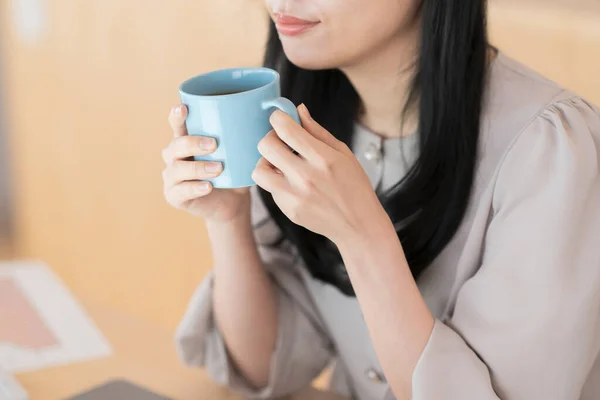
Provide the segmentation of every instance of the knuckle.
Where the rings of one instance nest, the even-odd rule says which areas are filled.
[[[170,166],[168,169],[168,176],[169,180],[186,180],[182,178],[185,178],[188,174],[186,168],[185,162],[180,160],[175,160]]]
[[[174,131],[180,128],[182,124],[179,118],[173,113],[171,113],[168,119],[171,129],[175,130]]]
[[[260,140],[257,146],[257,148],[260,154],[264,154],[266,144],[265,143],[266,138],[264,138]]]
[[[271,114],[270,118],[270,122],[275,125],[277,125],[280,127],[285,128],[289,126],[290,125],[288,115],[287,117],[286,113],[279,109],[277,109]]]
[[[167,164],[171,162],[170,151],[169,147],[167,147],[163,149],[161,153],[162,158],[165,164]]]
[[[189,173],[191,178],[199,178],[203,177],[204,173],[204,166],[203,168],[204,163],[202,162],[189,162]]]
[[[296,214],[294,210],[289,210],[287,214],[288,218],[291,221],[297,224],[298,224],[299,218],[297,214]]]
[[[180,172],[182,168],[183,161],[175,159],[172,163],[171,162],[167,168],[171,171],[171,173],[174,175]]]
[[[270,143],[280,141],[280,134],[276,131],[273,128],[268,134],[266,138],[268,139]]]
[[[276,140],[277,136],[276,132],[273,130],[272,130],[261,140],[264,141],[262,142],[267,144],[272,143]]]
[[[289,126],[285,120],[282,124],[280,121],[280,125],[281,124],[283,129],[279,129],[278,131],[273,130],[273,138],[285,141],[290,135],[290,129],[287,127]]]
[[[183,209],[185,204],[191,199],[194,197],[189,195],[189,185],[180,184],[177,188],[176,192],[173,197],[174,205],[175,207],[179,209]]]
[[[191,199],[195,198],[200,197],[200,193],[199,189],[195,186],[190,184],[191,185],[187,185],[185,189],[185,198],[187,199]]]
[[[267,165],[268,161],[263,157],[260,157],[260,158],[256,165],[255,169],[261,168],[262,167],[266,165]]]
[[[261,154],[268,152],[273,143],[274,139],[273,135],[269,134],[259,141],[258,145],[258,149]]]
[[[257,166],[253,171],[251,175],[251,178],[257,183],[262,182],[263,175],[264,171],[264,166],[262,165],[257,165]]]
[[[180,154],[186,151],[190,146],[190,136],[181,136],[176,138],[173,140],[173,144],[176,154]]]
[[[181,203],[177,202],[176,198],[173,193],[173,190],[165,190],[164,195],[165,198],[168,204],[175,208],[179,208]]]
[[[295,222],[300,220],[302,211],[302,200],[299,198],[295,197],[294,199],[290,200],[290,204],[288,212],[290,214],[288,215],[291,220]]]
[[[340,162],[340,161],[339,157],[333,157],[329,159],[328,159],[325,164],[325,168],[322,170],[327,174],[332,174],[336,169]]]
[[[300,175],[300,180],[299,184],[301,191],[301,195],[305,196],[313,192],[315,188],[315,186],[310,174],[305,172]]]
[[[314,162],[317,168],[322,171],[326,171],[332,168],[332,164],[331,160],[324,156],[320,154],[317,154],[314,158]]]
[[[330,177],[334,174],[335,166],[335,162],[328,162],[324,167],[322,171],[325,177]]]

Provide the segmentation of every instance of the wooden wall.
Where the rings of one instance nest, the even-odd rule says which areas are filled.
[[[38,40],[26,40],[18,34],[12,7],[20,0],[0,0],[0,38],[3,51],[4,71],[2,95],[6,96],[10,126],[11,174],[14,185],[16,244],[15,252],[21,257],[42,259],[48,262],[77,295],[115,307],[174,329],[192,291],[212,263],[203,222],[169,208],[162,199],[160,150],[171,139],[166,119],[170,106],[177,101],[177,83],[192,75],[221,67],[260,64],[266,27],[262,0],[180,0],[162,1],[140,0],[37,0],[45,5],[46,30]],[[503,49],[600,104],[599,80],[600,14],[572,12],[579,20],[570,22],[562,12],[554,13],[547,7],[526,8],[524,0],[514,3],[498,1],[492,5],[491,27],[493,39]]]
[[[600,103],[600,0],[491,0],[489,19],[491,40],[506,53],[599,105]]]
[[[19,256],[46,260],[78,295],[108,304],[172,328],[180,317],[187,299],[212,262],[202,221],[169,208],[162,197],[162,147],[172,139],[167,119],[170,106],[178,102],[177,86],[187,77],[217,68],[260,64],[266,27],[264,11],[259,0],[219,1],[215,0],[169,1],[129,0],[46,0],[46,34],[37,42],[28,42],[19,37],[11,9],[17,0],[0,0],[0,38],[4,39],[5,84],[9,117],[15,204],[16,252]]]

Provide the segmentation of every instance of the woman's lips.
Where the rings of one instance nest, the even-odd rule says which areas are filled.
[[[320,23],[317,21],[310,21],[282,14],[276,14],[275,19],[276,28],[280,34],[288,36],[296,36],[301,34],[309,30]]]

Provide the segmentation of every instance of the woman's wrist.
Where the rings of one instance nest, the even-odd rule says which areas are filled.
[[[264,269],[258,253],[249,211],[248,213],[240,214],[233,218],[226,221],[207,221],[206,225],[211,245],[215,270],[239,273],[240,269],[256,271]]]
[[[240,212],[231,218],[227,220],[218,220],[206,219],[205,224],[210,235],[212,236],[213,233],[217,234],[221,233],[230,234],[235,232],[246,231],[252,232],[251,221],[251,214],[248,206],[248,210],[244,210]]]
[[[372,248],[376,248],[381,244],[387,241],[391,238],[396,239],[397,235],[393,224],[385,211],[381,209],[371,215],[366,222],[362,223],[351,229],[347,229],[333,241],[340,251],[357,252]]]

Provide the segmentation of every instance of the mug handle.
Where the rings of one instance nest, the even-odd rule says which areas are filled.
[[[289,99],[282,97],[272,100],[266,101],[262,103],[262,108],[265,110],[272,108],[276,108],[282,111],[291,117],[296,123],[301,124],[298,112],[296,107]]]

